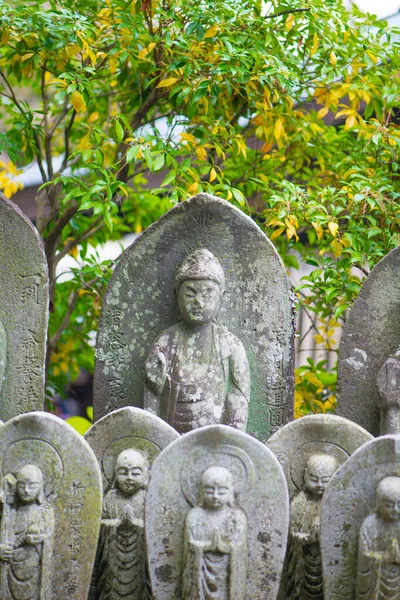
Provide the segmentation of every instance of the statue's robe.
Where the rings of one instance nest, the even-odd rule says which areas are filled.
[[[292,501],[290,509],[290,527],[287,566],[288,577],[287,590],[287,600],[323,600],[322,561],[319,536],[321,500],[314,498],[302,490]],[[301,536],[306,533],[307,539]]]
[[[147,382],[145,393],[145,409],[149,410],[162,418],[179,432],[184,433],[206,425],[219,424],[227,424],[239,429],[245,429],[247,423],[248,407],[250,396],[250,374],[246,352],[240,340],[225,328],[212,322],[211,346],[208,350],[206,375],[199,377],[194,368],[182,376],[182,350],[184,338],[182,323],[177,323],[160,336],[153,347],[146,364]],[[165,362],[165,373],[161,364]]]
[[[1,390],[5,380],[7,361],[7,341],[6,332],[3,324],[0,319],[0,399],[1,397]]]
[[[356,600],[400,600],[400,523],[386,522],[375,513],[365,518],[360,531],[358,547],[358,559],[356,593]],[[397,562],[393,562],[392,546],[397,544],[398,552]]]
[[[247,517],[240,508],[228,507],[218,523],[218,531],[226,547],[226,552],[213,552],[207,551],[200,547],[202,542],[206,542],[213,538],[215,531],[210,519],[210,513],[201,507],[191,509],[186,518],[184,537],[184,556],[182,600],[246,600],[247,529]]]
[[[13,550],[12,558],[4,564],[6,575],[6,587],[8,596],[3,600],[53,600],[51,588],[52,574],[53,537],[55,521],[54,511],[45,499],[41,504],[20,505],[10,508],[7,512],[8,523],[1,531],[7,530],[7,541],[12,544]],[[44,536],[44,540],[38,544],[28,545],[27,540],[27,534],[40,534]]]
[[[89,597],[90,600],[143,600],[147,599],[144,530],[144,512],[145,490],[140,490],[129,498],[117,488],[113,488],[105,495],[99,542]],[[120,523],[128,506],[136,523]]]

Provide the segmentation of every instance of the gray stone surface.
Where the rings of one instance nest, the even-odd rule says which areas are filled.
[[[0,474],[1,478],[0,511],[0,598],[7,600],[54,600],[82,600],[87,597],[97,542],[101,515],[102,488],[100,472],[96,458],[90,447],[80,435],[62,420],[52,415],[38,411],[16,417],[0,427]]]
[[[400,433],[400,347],[394,356],[389,357],[382,366],[377,377],[377,383],[379,395],[377,404],[381,411],[380,424],[380,434],[396,434]]]
[[[102,471],[104,494],[102,525],[89,599],[94,600],[106,598],[110,600],[143,600],[146,596],[146,582],[144,536],[144,502],[151,465],[160,452],[180,435],[162,420],[139,408],[127,407],[112,412],[95,423],[84,437],[94,450]]]
[[[225,600],[276,600],[285,553],[288,525],[288,493],[284,475],[277,460],[266,446],[244,433],[223,425],[212,425],[190,432],[168,446],[154,463],[146,500],[146,537],[151,584],[155,600],[197,599],[204,600],[213,597]]]
[[[377,376],[386,359],[396,351],[400,345],[400,247],[393,250],[376,265],[366,280],[351,310],[343,331],[339,353],[338,372],[338,414],[354,421],[375,435],[379,435],[380,427],[379,393],[377,383]]]
[[[359,448],[337,472],[329,484],[322,501],[321,520],[321,545],[323,564],[325,600],[379,600],[390,600],[398,597],[400,586],[400,436],[388,435],[371,441]]]
[[[324,492],[334,472],[360,446],[373,438],[368,432],[352,422],[334,415],[310,415],[289,423],[272,436],[266,445],[275,453],[283,468],[287,479],[291,501],[289,541],[285,572],[282,581],[279,598],[291,600],[322,600],[322,563],[319,539],[319,530],[321,503]]]
[[[95,419],[116,408],[126,405],[143,407],[146,377],[146,362],[157,341],[167,329],[176,325],[180,319],[174,291],[177,270],[190,253],[203,248],[213,253],[224,270],[225,291],[217,321],[218,327],[225,327],[229,333],[243,345],[250,369],[251,397],[247,430],[265,441],[272,432],[292,418],[293,404],[293,337],[292,306],[287,275],[275,248],[255,223],[240,211],[225,201],[201,194],[175,207],[141,235],[123,255],[112,277],[104,300],[97,344],[94,395]]]
[[[32,410],[44,410],[45,359],[48,313],[48,273],[46,259],[39,235],[31,223],[16,206],[0,193],[0,417],[5,421],[19,414]]]

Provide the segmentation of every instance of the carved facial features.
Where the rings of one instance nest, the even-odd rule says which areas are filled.
[[[17,495],[22,504],[32,504],[38,500],[40,495],[43,493],[43,475],[40,469],[34,465],[27,465],[18,472],[16,479]]]
[[[400,477],[385,477],[379,484],[377,490],[377,512],[382,519],[387,522],[396,522],[400,521]]]
[[[116,486],[125,494],[129,496],[134,495],[138,490],[146,488],[148,475],[148,463],[146,457],[139,451],[133,449],[129,449],[120,453],[117,459],[115,475],[116,477]]]
[[[222,296],[220,286],[214,280],[194,280],[183,281],[178,292],[178,306],[183,320],[187,323],[201,325],[212,321],[217,315],[220,308]]]
[[[229,470],[223,467],[211,467],[203,473],[201,485],[202,485],[202,505],[206,508],[212,510],[217,510],[233,502],[233,487],[232,476]]]
[[[305,488],[310,494],[316,498],[322,498],[326,488],[331,478],[337,469],[338,465],[337,460],[332,456],[324,454],[315,454],[309,458],[306,465],[304,478]]]

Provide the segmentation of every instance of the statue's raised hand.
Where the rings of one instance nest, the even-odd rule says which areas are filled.
[[[11,560],[13,553],[13,548],[11,543],[6,543],[4,544],[0,544],[0,560],[4,561],[8,561]]]

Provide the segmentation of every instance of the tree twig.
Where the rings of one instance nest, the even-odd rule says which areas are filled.
[[[303,12],[307,12],[311,10],[310,8],[300,8],[298,9],[290,9],[277,13],[276,13],[269,15],[264,15],[265,20],[266,19],[275,18],[289,14]]]

